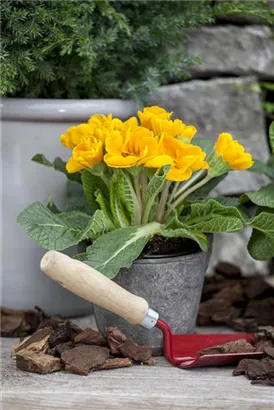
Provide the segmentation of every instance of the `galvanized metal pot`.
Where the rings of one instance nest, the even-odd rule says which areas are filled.
[[[212,246],[212,236],[209,240],[210,243],[209,250],[205,252],[200,251],[186,255],[182,255],[169,257],[153,257],[136,260],[129,269],[122,269],[115,278],[114,281],[131,292],[146,299],[150,307],[156,310],[160,315],[161,319],[165,320],[170,325],[173,334],[191,333],[194,329],[197,317],[199,304],[201,297],[205,273],[208,267]],[[106,328],[111,326],[118,327],[130,337],[140,344],[148,344],[152,347],[155,354],[160,354],[162,350],[162,335],[158,328],[147,330],[139,326],[132,326],[125,321],[114,314],[109,312],[104,309],[94,305],[94,312],[97,325],[100,332],[104,332]]]

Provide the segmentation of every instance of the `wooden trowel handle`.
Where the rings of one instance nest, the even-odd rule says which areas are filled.
[[[41,270],[51,278],[56,281],[65,288],[88,301],[96,304],[120,316],[132,324],[142,324],[147,314],[149,307],[146,300],[130,293],[96,270],[80,261],[73,259],[68,256],[56,251],[49,251],[43,257],[40,264]]]

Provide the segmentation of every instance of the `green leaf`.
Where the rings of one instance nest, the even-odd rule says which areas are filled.
[[[82,233],[82,240],[87,239],[96,239],[101,236],[115,229],[114,225],[113,224],[109,218],[105,214],[102,210],[96,210],[92,217],[89,219],[89,223],[86,226]]]
[[[178,238],[178,237],[191,239],[192,240],[198,243],[198,244],[203,251],[207,251],[208,249],[208,241],[207,236],[201,233],[194,233],[184,228],[179,228],[175,229],[161,229],[161,235],[168,238]]]
[[[94,239],[113,229],[113,225],[110,225],[108,219],[106,219],[103,211],[97,210],[92,217],[79,211],[74,211],[58,214],[54,214],[48,209],[38,202],[34,202],[19,214],[16,221],[23,227],[33,240],[34,240],[42,247],[49,250],[63,250],[80,242],[86,239]]]
[[[154,222],[147,225],[138,227],[131,227],[118,229],[99,238],[89,247],[87,249],[87,258],[86,263],[104,274],[111,279],[115,277],[121,268],[129,268],[134,260],[139,256],[150,238],[152,236],[159,231],[160,227],[159,223]]]
[[[248,224],[253,227],[253,232],[249,241],[248,245],[248,249],[252,257],[257,260],[268,260],[274,257],[274,211],[270,209],[269,213],[264,211],[260,213],[252,219]]]
[[[238,207],[240,206],[240,202],[239,198],[235,197],[232,197],[220,196],[218,197],[214,197],[214,200],[221,204],[222,205],[226,207],[229,206]]]
[[[64,214],[60,218],[60,214],[54,214],[48,209],[38,202],[34,202],[20,213],[17,218],[17,222],[22,226],[32,239],[38,243],[42,247],[49,250],[63,250],[78,243],[81,239],[82,231],[70,220],[65,218]]]
[[[142,224],[147,224],[148,220],[149,220],[150,214],[158,194],[161,192],[166,181],[166,177],[168,172],[170,168],[170,165],[169,165],[162,167],[160,170],[155,173],[148,184],[147,189],[147,200],[143,214]]]
[[[98,191],[102,192],[102,196],[103,194],[107,199],[109,196],[108,188],[100,177],[94,175],[90,172],[86,170],[85,169],[82,173],[82,179],[83,189],[88,202],[92,210],[95,210],[99,208],[99,205],[97,199]]]
[[[68,180],[67,183],[67,193],[66,191],[67,199],[66,210],[69,211],[80,211],[89,214],[93,213],[85,196],[85,195],[82,184],[77,183],[73,181]]]
[[[270,166],[267,164],[265,164],[259,160],[254,160],[254,163],[252,167],[247,170],[251,172],[261,173],[272,179],[274,178],[274,166]]]
[[[63,212],[58,214],[58,216],[62,221],[80,231],[84,230],[89,222],[91,218],[91,216],[87,214],[77,210],[73,210],[75,211]]]
[[[157,172],[156,172],[150,181],[147,187],[147,192],[148,196],[153,197],[157,196],[161,191],[165,182],[167,174],[170,168],[170,165],[166,165],[168,166],[164,166]]]
[[[73,256],[73,260],[74,259],[84,262],[85,260],[86,262],[87,256],[86,252],[82,252],[84,253],[79,253]]]
[[[76,182],[81,183],[81,174],[80,172],[72,173],[68,173],[66,169],[66,162],[64,161],[59,157],[55,158],[53,162],[51,162],[45,158],[46,157],[42,154],[38,153],[39,154],[34,155],[32,159],[32,161],[33,161],[42,165],[53,168],[58,171],[66,175],[68,179]]]
[[[49,196],[48,201],[46,205],[46,206],[52,213],[57,214],[61,213],[61,211],[57,208],[56,204],[55,204],[52,196]]]
[[[126,210],[130,220],[131,225],[140,225],[141,221],[141,215],[140,206],[133,187],[129,176],[122,171],[117,174],[117,191],[122,205]]]
[[[274,155],[274,121],[272,121],[271,125],[270,123],[269,132],[269,141],[272,154]],[[273,171],[274,173],[274,170]]]
[[[187,201],[191,201],[191,202],[195,201],[200,198],[203,199],[222,181],[227,175],[227,173],[226,173],[216,177],[212,178],[210,181],[200,188],[195,191],[190,195],[187,197]]]
[[[248,216],[239,208],[232,206],[225,206],[214,199],[208,199],[208,200],[192,203],[190,207],[190,213],[187,215],[182,217],[181,220],[185,227],[191,231],[196,233],[199,232],[215,233],[220,232],[235,232],[242,231],[244,227],[244,223]]]
[[[113,217],[115,226],[124,228],[130,225],[129,220],[126,214],[126,211],[123,206],[119,193],[117,189],[118,185],[118,175],[116,172],[112,177],[110,183],[110,206],[112,217]]]
[[[274,208],[274,183],[271,183],[259,189],[258,191],[254,192],[248,192],[241,196],[241,202],[244,203],[249,199],[250,200],[256,205],[265,207]]]

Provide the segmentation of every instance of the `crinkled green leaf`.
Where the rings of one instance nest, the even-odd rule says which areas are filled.
[[[82,232],[73,222],[59,215],[61,214],[54,214],[48,209],[38,202],[34,202],[20,213],[17,218],[17,222],[22,226],[32,239],[42,247],[49,250],[63,250],[73,245],[78,244],[81,239]]]
[[[203,251],[207,251],[208,249],[208,241],[207,236],[201,233],[194,233],[182,227],[181,228],[173,229],[161,229],[161,235],[168,238],[178,238],[178,237],[191,239],[192,240],[198,243],[198,244]]]
[[[170,165],[168,165],[163,167],[157,172],[154,175],[151,179],[147,187],[147,193],[149,197],[153,197],[153,198],[160,193],[165,183],[167,174],[170,168]]]
[[[182,217],[181,220],[186,227],[186,228],[195,233],[200,232],[212,233],[223,232],[233,232],[242,231],[244,227],[244,222],[247,218],[243,211],[236,207],[232,206],[225,206],[213,199],[203,200],[205,201],[196,202],[191,204],[189,214]]]
[[[110,207],[112,216],[116,227],[121,227],[123,228],[129,226],[130,224],[126,211],[122,203],[121,198],[118,191],[118,175],[117,173],[112,176],[112,177],[110,181]]]
[[[253,227],[253,231],[250,239],[248,245],[248,249],[251,255],[254,259],[261,260],[268,260],[274,257],[274,210],[269,210],[268,212],[264,211],[255,216],[248,224]]]
[[[35,241],[42,247],[49,250],[63,250],[80,242],[86,239],[94,239],[113,229],[113,225],[110,225],[108,219],[105,218],[103,211],[98,210],[91,216],[78,211],[74,211],[55,214],[38,202],[34,202],[19,214],[16,221],[21,225],[34,241]]]
[[[241,199],[242,203],[246,202],[248,199],[252,201],[256,205],[265,207],[274,208],[274,183],[272,183],[260,188],[258,191],[254,192],[248,192],[241,196]]]
[[[91,246],[87,248],[87,260],[84,262],[91,266],[104,274],[111,279],[115,277],[121,268],[129,268],[134,260],[140,255],[150,237],[159,232],[160,224],[154,222],[144,226],[136,227],[121,228],[102,236],[95,241]]]
[[[84,170],[82,173],[82,181],[84,193],[90,206],[92,210],[95,210],[99,208],[99,205],[97,199],[98,191],[102,192],[103,195],[108,199],[109,195],[108,189],[105,184],[100,177],[94,175],[90,172],[88,170]]]
[[[117,174],[117,191],[119,198],[129,217],[131,225],[139,225],[141,222],[141,213],[139,204],[133,187],[129,176],[122,171]]]
[[[42,154],[38,153],[39,154],[34,155],[32,159],[32,161],[36,162],[45,166],[53,168],[58,171],[66,175],[68,179],[69,179],[76,182],[81,183],[81,174],[80,172],[72,173],[68,173],[66,169],[66,162],[64,161],[59,157],[55,158],[53,162],[51,162],[45,158],[46,157]]]
[[[102,210],[96,210],[92,217],[90,218],[88,223],[82,233],[82,240],[87,239],[95,239],[102,235],[111,231],[115,228],[110,219],[106,216]]]

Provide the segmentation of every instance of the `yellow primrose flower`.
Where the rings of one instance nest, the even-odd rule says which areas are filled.
[[[92,137],[94,134],[93,129],[87,124],[81,124],[79,125],[70,127],[66,132],[66,133],[61,135],[60,138],[62,145],[63,145],[68,148],[72,148],[72,149],[80,143],[84,137]]]
[[[165,165],[172,165],[166,178],[171,181],[183,181],[188,180],[195,171],[208,168],[208,164],[205,160],[206,154],[200,147],[190,144],[186,144],[179,140],[171,137],[163,137],[159,142],[158,156],[155,157],[146,161],[145,166],[151,168],[159,168]]]
[[[151,157],[157,155],[157,151],[158,143],[152,132],[145,128],[140,126],[138,127],[130,128],[119,131],[114,131],[110,136],[106,138],[106,149],[107,153],[104,157],[106,164],[111,167],[118,168],[127,168],[143,164],[145,162]]]
[[[223,161],[229,163],[229,168],[237,170],[242,170],[250,168],[254,164],[251,154],[245,152],[245,149],[238,141],[234,140],[232,136],[228,133],[220,134],[216,143],[215,144],[215,149],[218,156],[222,157]]]
[[[73,149],[72,156],[66,164],[66,168],[69,173],[74,173],[81,170],[85,168],[91,168],[97,163],[103,161],[103,143],[101,140],[94,137],[90,138],[85,138]]]
[[[151,129],[157,125],[157,121],[158,119],[160,121],[165,120],[169,120],[172,114],[172,112],[168,112],[164,109],[160,107],[156,106],[150,106],[152,107],[148,107],[144,108],[143,113],[142,111],[138,111],[138,116],[140,120],[141,126],[142,126],[151,130],[153,130]],[[156,124],[153,125],[152,122],[155,122]]]
[[[176,137],[180,137],[190,142],[197,130],[193,125],[189,126],[185,124],[179,119],[171,120],[170,119],[172,112],[168,113],[167,111],[162,108],[157,106],[145,108],[143,112],[139,111],[138,115],[140,119],[141,125],[153,131],[155,135],[161,136],[164,132],[167,136]]]
[[[108,116],[103,115],[99,114],[95,114],[89,119],[88,123],[93,130],[94,136],[104,141],[105,139],[112,131],[121,129],[123,127],[123,123],[120,119],[116,118],[112,119],[112,114],[108,114]]]

